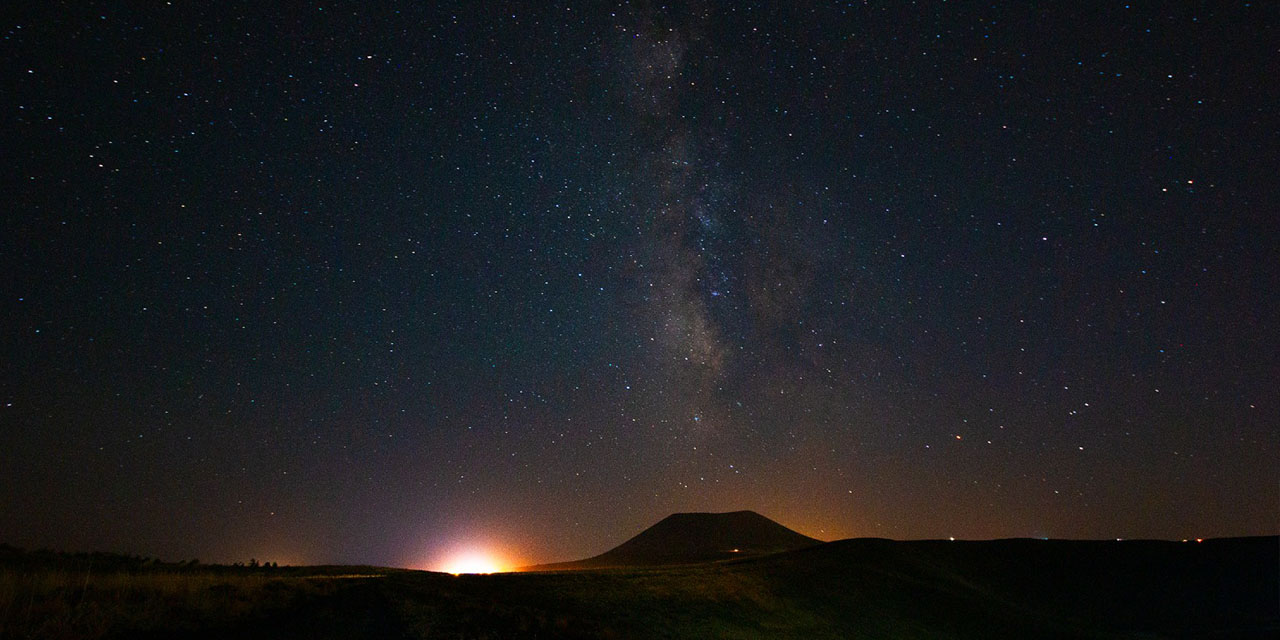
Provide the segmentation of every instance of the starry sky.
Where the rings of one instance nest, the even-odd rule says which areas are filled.
[[[1271,2],[1073,4],[932,2],[692,3],[200,3],[20,2],[0,24],[3,361],[0,376],[0,541],[30,547],[123,551],[163,557],[433,566],[458,547],[482,547],[524,563],[584,557],[605,550],[672,512],[753,509],[815,538],[1198,537],[1276,533],[1280,503],[1276,244],[1280,5]]]

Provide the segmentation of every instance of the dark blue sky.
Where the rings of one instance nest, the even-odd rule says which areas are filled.
[[[1162,7],[944,3],[594,4],[411,3],[406,5],[227,3],[133,7],[88,2],[17,9],[3,24],[0,157],[6,213],[0,243],[4,320],[0,418],[0,540],[25,546],[131,551],[165,557],[429,565],[458,544],[483,544],[530,563],[598,553],[673,511],[754,509],[814,537],[1187,537],[1276,533],[1277,480],[1276,211],[1277,8],[1269,2]]]

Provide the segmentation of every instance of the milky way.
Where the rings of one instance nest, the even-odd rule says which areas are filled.
[[[0,426],[0,543],[184,557],[437,566],[448,552],[488,546],[523,564],[586,556],[604,550],[672,512],[752,509],[814,537],[1191,537],[1275,533],[1277,421],[1275,194],[1275,3],[1179,7],[898,4],[503,5],[422,3],[393,9],[302,2],[287,9],[223,2],[208,5],[24,7],[4,25],[0,143],[6,211],[0,250],[4,320]]]

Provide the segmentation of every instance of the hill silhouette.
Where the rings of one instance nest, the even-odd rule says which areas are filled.
[[[669,516],[618,546],[599,555],[582,560],[525,567],[521,569],[535,571],[654,566],[699,563],[738,557],[762,555],[794,550],[822,544],[819,540],[805,536],[753,511],[738,511],[725,513],[677,513]]]

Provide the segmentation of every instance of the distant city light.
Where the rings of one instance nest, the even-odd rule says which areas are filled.
[[[504,572],[510,570],[503,562],[487,552],[479,551],[468,551],[457,554],[444,563],[442,570],[453,575],[472,574],[488,574]]]

